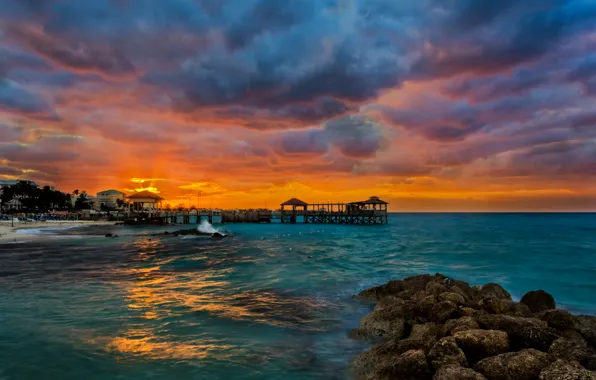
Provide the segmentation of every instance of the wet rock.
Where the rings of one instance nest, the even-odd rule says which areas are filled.
[[[581,315],[575,317],[576,328],[582,335],[591,345],[596,346],[596,317],[590,316]]]
[[[464,307],[460,309],[460,314],[462,317],[465,316],[475,317],[488,314],[489,313],[484,310],[479,310],[469,307]]]
[[[440,327],[435,323],[428,323],[424,324],[420,324],[412,326],[412,329],[408,339],[416,339],[424,341],[429,340],[436,340],[439,332]]]
[[[459,317],[459,309],[457,305],[449,301],[443,301],[433,305],[430,315],[431,319],[435,322],[440,323],[444,323],[445,321]]]
[[[469,368],[465,368],[457,366],[446,366],[438,370],[434,376],[432,380],[488,380],[483,375]]]
[[[432,373],[430,370],[425,353],[421,350],[411,350],[404,353],[397,358],[395,365],[390,367],[386,367],[381,370],[381,377],[390,378],[396,378],[406,380],[418,380],[431,379]]]
[[[538,379],[541,370],[549,365],[550,361],[548,355],[540,351],[532,349],[526,349],[518,352],[507,353],[483,359],[474,366],[474,370],[482,374],[489,380],[533,380]]]
[[[465,354],[459,347],[454,337],[446,337],[441,339],[433,346],[428,355],[429,362],[430,362],[433,369],[437,370],[444,366],[454,365],[466,367],[468,366],[467,360]]]
[[[410,298],[410,300],[417,302],[427,297],[433,295],[431,294],[430,294],[425,291],[417,291],[417,292],[413,294]]]
[[[460,293],[459,292],[460,289],[466,296],[466,300],[476,300],[480,298],[479,291],[479,289],[473,287],[468,284],[467,282],[463,281],[456,280],[455,279],[454,284],[450,289],[451,291]],[[457,289],[453,288],[457,287]]]
[[[551,309],[555,309],[556,305],[553,296],[543,290],[538,290],[534,291],[531,291],[525,294],[519,302],[528,306],[532,312],[536,313],[547,310]]]
[[[422,275],[412,276],[403,279],[403,290],[414,290],[416,291],[425,290],[427,285],[431,280],[434,277],[428,274],[424,274]]]
[[[587,342],[576,330],[568,330],[562,334],[563,336],[555,340],[551,345],[548,351],[550,355],[558,359],[570,361],[585,362],[591,353]]]
[[[546,322],[551,327],[561,330],[573,329],[575,325],[575,318],[568,311],[557,309],[553,309],[540,312],[537,317]]]
[[[539,328],[547,328],[548,326],[546,322],[536,318],[529,318],[502,314],[498,315],[485,314],[476,316],[476,320],[483,329],[501,330],[509,333],[528,326]]]
[[[549,327],[545,328],[538,328],[529,326],[521,329],[522,330],[515,331],[509,334],[512,344],[512,348],[516,349],[529,348],[534,348],[546,352],[552,344],[559,336],[556,330]]]
[[[568,362],[561,360],[557,360],[541,371],[539,378],[539,380],[596,380],[596,373],[585,369],[575,362]]]
[[[487,357],[505,353],[509,350],[509,340],[506,332],[494,330],[466,330],[454,334],[454,336],[458,345],[465,354],[469,363],[474,363]]]
[[[405,303],[403,299],[392,296],[387,296],[378,302],[374,309],[374,310],[379,311],[387,311],[397,313],[399,313]]]
[[[402,338],[405,332],[405,319],[396,317],[395,313],[390,310],[375,310],[362,318],[360,322],[360,329],[362,333],[386,338],[395,338],[397,339]]]
[[[507,303],[508,301],[502,299],[491,297],[485,297],[479,301],[479,307],[488,312],[494,314],[504,314],[510,312],[510,305]]]
[[[520,303],[512,301],[503,301],[508,305],[509,309],[510,310],[506,313],[516,316],[527,317],[532,317],[533,315],[532,311],[531,311],[527,305]]]
[[[438,296],[439,301],[449,301],[457,305],[464,305],[466,302],[465,297],[460,294],[452,292],[445,292],[441,294]]]
[[[495,283],[488,283],[480,288],[479,292],[480,294],[480,298],[494,298],[506,300],[511,300],[511,296],[504,288],[499,285]]]
[[[396,295],[404,290],[403,281],[398,280],[396,281],[390,281],[383,285],[363,290],[359,294],[354,297],[356,298],[366,300],[370,300],[375,301],[380,300],[387,296],[392,295]]]
[[[426,342],[414,339],[406,339],[404,340],[392,340],[376,346],[369,350],[358,355],[352,363],[351,369],[357,378],[365,378],[372,373],[379,373],[382,369],[398,365],[396,360],[404,353],[413,350],[419,350],[423,352],[429,351],[431,347],[426,347]]]
[[[458,319],[451,319],[446,322],[441,329],[440,334],[441,337],[452,335],[458,332],[467,330],[480,329],[478,322],[474,318],[469,316],[466,316]]]
[[[426,292],[433,295],[438,296],[448,291],[448,288],[444,285],[440,283],[434,282],[429,282],[426,286]]]
[[[449,290],[450,292],[460,294],[465,300],[466,301],[470,300],[470,295],[459,286],[458,285],[454,285],[449,288]]]

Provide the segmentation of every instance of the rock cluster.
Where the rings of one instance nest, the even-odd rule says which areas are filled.
[[[543,290],[529,292],[518,302],[512,301],[511,295],[499,285],[492,283],[479,287],[438,274],[433,276],[426,274],[406,278],[362,291],[356,298],[377,302],[374,310],[361,319],[359,328],[353,330],[350,336],[361,339],[380,338],[385,341],[355,358],[352,364],[352,371],[357,379],[374,380],[402,379],[413,380],[596,380],[596,316],[575,316],[566,311],[556,309],[554,298]]]

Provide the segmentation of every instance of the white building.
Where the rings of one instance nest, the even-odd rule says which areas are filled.
[[[111,189],[109,190],[105,190],[97,193],[96,199],[97,207],[101,207],[103,205],[109,208],[118,208],[118,201],[125,201],[126,197],[126,194],[117,190]]]

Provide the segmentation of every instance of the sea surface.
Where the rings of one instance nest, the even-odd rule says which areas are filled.
[[[517,298],[530,290],[541,288],[553,294],[559,306],[578,313],[596,314],[596,214],[392,214],[388,226],[241,224],[223,226],[231,235],[219,241],[208,237],[151,237],[151,233],[183,227],[152,228],[114,227],[72,229],[48,232],[54,237],[43,241],[0,245],[0,380],[36,379],[95,380],[114,379],[349,379],[348,366],[351,359],[368,346],[348,338],[347,333],[371,307],[350,297],[364,288],[414,274],[439,272],[477,285],[498,281]],[[116,239],[102,237],[107,232],[119,234]]]

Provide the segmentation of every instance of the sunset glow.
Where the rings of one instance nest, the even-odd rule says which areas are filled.
[[[229,208],[275,208],[293,196],[309,202],[358,201],[375,194],[390,203],[390,211],[596,211],[596,22],[596,5],[587,1],[504,1],[501,7],[475,6],[477,0],[456,0],[448,10],[441,1],[277,1],[265,0],[225,1],[187,0],[151,2],[137,1],[38,1],[2,0],[0,18],[0,179],[28,179],[66,191],[78,189],[92,193],[113,188],[129,193],[147,190],[158,193],[171,205]]]

